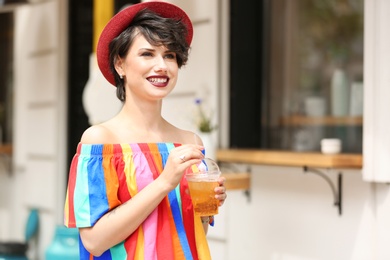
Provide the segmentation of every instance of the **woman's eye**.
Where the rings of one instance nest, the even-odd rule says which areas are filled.
[[[165,58],[170,59],[176,59],[176,54],[174,53],[168,53],[170,54],[166,54],[165,57]]]
[[[154,55],[150,52],[144,52],[140,55],[142,56],[146,56],[149,57]]]

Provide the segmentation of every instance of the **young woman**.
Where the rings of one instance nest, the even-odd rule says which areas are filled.
[[[191,21],[183,10],[174,5],[158,1],[133,5],[123,10],[113,17],[104,29],[100,37],[97,49],[98,64],[103,74],[109,82],[117,87],[117,96],[123,103],[123,108],[116,116],[104,123],[92,126],[84,132],[71,165],[65,208],[65,226],[79,228],[80,236],[80,259],[211,259],[206,239],[208,224],[213,221],[213,217],[198,217],[194,215],[184,171],[193,164],[200,163],[204,157],[200,139],[194,133],[177,128],[165,120],[161,115],[162,101],[174,88],[177,81],[179,68],[187,62],[193,31]],[[215,197],[223,204],[226,197],[224,178],[219,178],[219,187],[215,188]]]

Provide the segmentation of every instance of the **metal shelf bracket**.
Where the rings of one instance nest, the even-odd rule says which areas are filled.
[[[319,170],[314,168],[310,168],[306,166],[303,167],[304,173],[312,173],[317,175],[321,177],[328,183],[332,190],[334,198],[334,205],[339,208],[338,209],[339,215],[343,214],[342,213],[342,174],[340,171],[338,174],[337,182],[337,186],[333,183],[331,179],[324,173]]]
[[[251,191],[248,189],[244,191],[244,193],[247,198],[247,202],[251,202]],[[252,169],[250,165],[248,165],[247,167],[247,171],[250,175],[252,173]]]

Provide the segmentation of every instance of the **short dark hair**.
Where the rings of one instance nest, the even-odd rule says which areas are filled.
[[[124,102],[125,100],[125,91],[124,82],[115,70],[115,63],[118,57],[123,58],[126,56],[134,40],[138,33],[144,36],[148,42],[154,46],[165,46],[172,52],[176,53],[176,58],[179,68],[180,68],[187,63],[190,47],[187,42],[186,39],[188,32],[186,26],[181,21],[170,18],[166,18],[162,17],[150,10],[144,9],[139,12],[134,18],[130,25],[118,36],[111,41],[109,48],[110,69],[114,76],[117,89],[116,94],[119,99]]]

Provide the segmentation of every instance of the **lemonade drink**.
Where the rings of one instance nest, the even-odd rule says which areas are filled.
[[[218,214],[219,200],[215,198],[215,188],[219,185],[218,180],[221,174],[219,167],[215,161],[209,158],[204,158],[201,163],[192,166],[187,169],[185,173],[186,178],[188,183],[190,195],[191,196],[194,212],[198,216],[210,216]]]
[[[219,200],[215,198],[215,193],[214,188],[219,186],[218,181],[211,179],[207,179],[207,175],[204,179],[200,178],[195,178],[201,176],[196,176],[193,178],[187,178],[188,182],[194,210],[195,214],[199,216],[210,216],[218,214],[218,208]],[[198,175],[204,175],[203,173]]]

